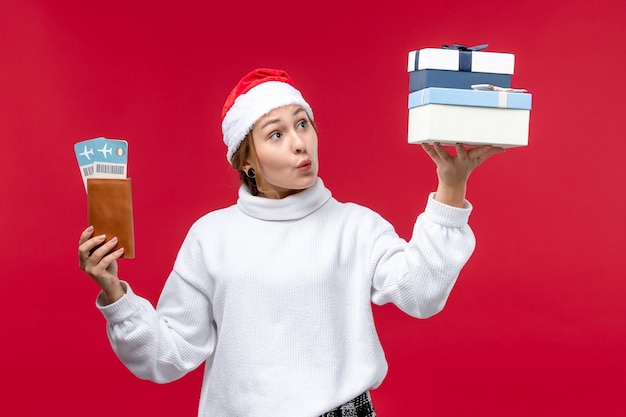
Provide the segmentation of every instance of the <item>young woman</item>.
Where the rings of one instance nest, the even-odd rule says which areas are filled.
[[[113,349],[134,375],[160,383],[176,380],[206,361],[198,416],[257,417],[376,416],[368,393],[384,379],[388,367],[374,326],[371,305],[391,302],[413,317],[426,318],[441,311],[458,275],[474,249],[475,238],[467,223],[472,206],[464,199],[468,176],[478,164],[504,149],[484,146],[467,150],[459,144],[453,157],[440,145],[423,145],[436,164],[439,181],[437,190],[429,196],[425,211],[417,217],[411,241],[402,240],[387,221],[365,207],[335,200],[318,175],[318,138],[311,108],[285,71],[259,68],[244,76],[228,97],[224,107],[222,128],[229,162],[239,171],[243,182],[236,204],[204,215],[189,230],[156,307],[133,292],[129,284],[119,279],[116,261],[124,250],[110,252],[117,242],[114,237],[89,255],[91,250],[106,241],[106,236],[94,236],[91,226],[81,234],[78,251],[81,268],[102,288],[96,304],[107,319],[107,330]]]

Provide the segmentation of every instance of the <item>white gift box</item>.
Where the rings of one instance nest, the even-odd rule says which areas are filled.
[[[528,145],[530,110],[492,107],[480,107],[456,105],[434,104],[428,104],[410,108],[408,120],[408,142],[412,144],[439,142],[443,144],[450,145],[461,143],[468,145],[481,145],[486,144],[504,147],[516,147]]]
[[[408,72],[428,69],[458,71],[466,71],[486,73],[507,74],[514,74],[514,54],[508,53],[473,51],[462,51],[454,49],[426,48],[409,52],[408,57]]]

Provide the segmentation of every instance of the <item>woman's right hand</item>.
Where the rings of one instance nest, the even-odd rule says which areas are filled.
[[[82,232],[79,240],[78,255],[80,268],[90,276],[102,290],[107,299],[108,303],[113,303],[122,297],[125,292],[121,284],[117,274],[118,272],[117,259],[123,255],[124,249],[122,248],[116,251],[109,253],[117,244],[117,238],[115,237],[105,243],[106,236],[102,235],[93,237],[93,227],[91,226]]]

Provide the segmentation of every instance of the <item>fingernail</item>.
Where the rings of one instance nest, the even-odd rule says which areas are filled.
[[[92,232],[93,230],[93,226],[90,225],[87,229],[88,232]]]
[[[111,240],[111,242],[115,243],[119,240],[118,239],[117,237],[113,237]]]
[[[104,240],[106,236],[107,235],[103,234],[96,237],[98,240]]]

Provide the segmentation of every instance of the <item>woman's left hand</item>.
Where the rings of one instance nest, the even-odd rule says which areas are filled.
[[[439,180],[439,184],[435,198],[443,203],[459,207],[462,207],[464,203],[467,181],[471,173],[475,168],[493,155],[505,152],[504,148],[487,145],[478,146],[468,150],[461,144],[456,144],[456,155],[451,155],[439,142],[432,145],[424,143],[422,147],[435,163],[437,167],[437,175]]]

